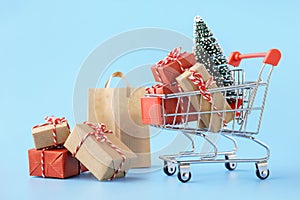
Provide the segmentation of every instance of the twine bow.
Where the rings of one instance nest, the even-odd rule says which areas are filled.
[[[155,66],[155,71],[157,75],[160,82],[163,82],[161,78],[160,74],[158,70],[158,67],[160,67],[164,65],[168,64],[174,61],[178,63],[182,71],[184,71],[183,67],[182,69],[182,64],[178,59],[181,54],[181,50],[182,48],[180,47],[178,47],[176,48],[170,52],[169,53],[165,58],[157,62]]]
[[[178,58],[181,54],[181,50],[182,48],[180,47],[178,47],[176,48],[170,52],[169,53],[164,59],[157,62],[156,65],[156,66],[160,66],[168,64],[171,62],[175,61],[179,63],[180,67],[182,64],[178,59]]]
[[[114,145],[108,138],[105,134],[110,133],[112,133],[112,131],[106,129],[106,125],[103,123],[99,123],[96,125],[90,122],[85,122],[83,123],[91,127],[94,131],[88,132],[81,140],[75,150],[72,156],[75,157],[80,148],[88,137],[92,135],[95,137],[98,142],[104,143],[104,142],[108,143],[111,147],[113,149],[122,157],[122,161],[119,166],[118,168],[114,173],[109,180],[113,180],[116,176],[121,170],[126,160],[126,156],[124,154],[121,150],[121,149]]]
[[[212,96],[210,92],[209,93],[208,88],[214,84],[215,82],[212,76],[206,81],[205,82],[201,74],[196,72],[197,71],[190,70],[192,73],[190,77],[189,78],[194,84],[198,86],[201,94],[205,100],[211,103],[212,103]]]
[[[156,93],[156,89],[162,88],[162,87],[170,85],[171,84],[162,83],[158,83],[154,85],[152,85],[152,86],[145,89],[145,91],[149,94],[151,94],[151,91],[149,90],[153,89],[154,93]]]
[[[59,124],[63,122],[64,122],[68,121],[64,118],[66,117],[59,118],[52,116],[51,117],[47,116],[45,118],[46,123],[50,124],[54,124],[55,125]]]

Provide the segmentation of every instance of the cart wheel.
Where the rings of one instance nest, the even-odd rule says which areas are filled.
[[[175,174],[176,170],[176,169],[175,165],[168,166],[167,162],[166,164],[165,162],[163,170],[166,175],[171,176]]]
[[[269,169],[261,171],[258,169],[256,169],[256,173],[257,177],[263,180],[267,179],[268,178],[270,173]]]
[[[186,173],[188,172],[186,172],[181,174],[180,171],[179,171],[177,175],[179,180],[184,183],[188,182],[191,178],[191,172]]]
[[[235,162],[226,162],[225,165],[226,169],[230,170],[231,171],[235,170],[237,166],[237,163]],[[229,160],[229,157],[226,155],[225,154],[225,159],[228,160]]]

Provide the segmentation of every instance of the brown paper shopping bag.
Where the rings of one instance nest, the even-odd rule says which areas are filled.
[[[93,122],[101,122],[106,124],[108,129],[112,130],[115,135],[135,153],[137,157],[132,161],[131,168],[151,167],[150,148],[150,135],[149,126],[142,124],[140,98],[144,96],[145,91],[145,87],[132,88],[121,72],[114,72],[106,84],[104,88],[93,88],[89,89],[88,98],[88,121]],[[126,80],[127,88],[110,88],[110,82],[113,77],[118,77]]]

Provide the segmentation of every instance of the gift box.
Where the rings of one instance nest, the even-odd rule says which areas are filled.
[[[211,89],[219,87],[212,81],[212,77],[207,71],[204,65],[197,62],[195,65],[176,78],[177,81],[185,92],[191,91],[195,91],[199,90],[199,86],[195,84],[192,80],[197,78],[196,82],[203,82],[201,89],[206,91],[201,95],[197,95],[191,96],[191,103],[195,110],[203,112],[219,111],[212,114],[200,114],[201,119],[206,127],[212,132],[218,132],[224,125],[232,120],[234,116],[234,112],[224,112],[224,110],[231,110],[231,108],[224,97],[221,92],[216,92],[212,94],[208,93],[207,89]],[[208,101],[207,98],[211,98],[211,102]],[[200,123],[198,127],[201,127]]]
[[[46,123],[34,126],[32,129],[32,133],[34,144],[36,149],[40,149],[58,145],[63,144],[66,140],[70,133],[70,129],[67,120],[64,118],[46,117],[45,119]]]
[[[176,77],[180,75],[184,70],[184,69],[192,67],[196,62],[196,60],[194,54],[185,52],[184,53],[180,53],[181,48],[177,48],[168,54],[168,55],[165,59],[158,62],[158,63],[151,67],[151,70],[153,74],[155,81],[163,83],[171,84],[175,82],[176,82]]]
[[[29,149],[28,151],[29,165],[29,170],[30,176],[39,176],[55,178],[65,178],[77,175],[80,173],[80,169],[79,162],[75,157],[74,159],[68,150],[64,148],[63,148],[58,149],[41,150],[33,149]]]
[[[71,133],[64,145],[98,180],[111,180],[115,178],[124,177],[127,171],[129,170],[131,162],[136,156],[132,151],[115,136],[109,132],[106,128],[104,124],[100,124],[96,125],[91,123],[87,123],[83,124],[77,124]]]
[[[83,173],[89,170],[85,167],[85,166],[80,163],[80,172]]]
[[[159,125],[168,124],[178,124],[182,122],[182,118],[180,115],[176,116],[172,116],[166,117],[164,122],[163,114],[171,114],[180,113],[182,108],[181,105],[182,105],[179,99],[175,98],[163,99],[159,97],[143,97],[141,98],[142,122],[145,124]],[[146,89],[146,90],[148,94],[167,94],[178,93],[179,91],[178,86],[176,86],[165,84],[157,84],[149,88]]]
[[[182,123],[188,121],[197,121],[198,115],[185,114],[181,115],[165,117],[165,123],[163,118],[163,114],[173,114],[177,113],[178,114],[190,112],[195,112],[195,110],[191,105],[188,110],[188,97],[171,97],[163,100],[162,98],[158,97],[141,97],[142,115],[142,120],[144,124],[162,125],[165,124],[177,124]],[[149,94],[170,94],[182,92],[181,88],[177,85],[163,84],[158,84],[146,89]],[[164,109],[163,106],[161,106],[164,105]]]
[[[227,98],[227,101],[232,109],[239,109],[243,104],[243,100],[242,98],[238,98],[237,100],[233,98],[232,98],[228,100]],[[239,117],[241,112],[240,111],[236,111],[235,116],[238,117]]]

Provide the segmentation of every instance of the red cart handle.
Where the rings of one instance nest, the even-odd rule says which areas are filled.
[[[239,52],[232,52],[229,57],[228,61],[228,65],[229,64],[235,67],[239,66],[242,59],[264,57],[263,63],[272,65],[273,66],[277,66],[280,60],[281,56],[281,52],[277,49],[272,49],[265,53],[258,53],[246,54],[242,54]]]

